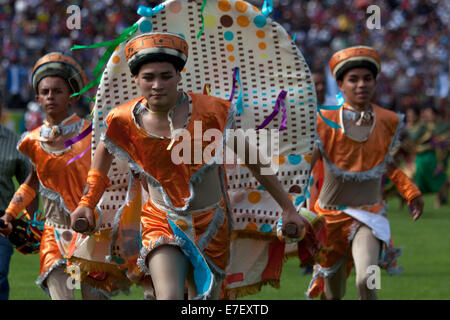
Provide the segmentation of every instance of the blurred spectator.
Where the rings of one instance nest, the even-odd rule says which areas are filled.
[[[313,70],[326,65],[332,53],[344,47],[359,44],[372,46],[379,52],[383,62],[382,71],[379,77],[375,103],[387,108],[406,112],[405,104],[413,102],[422,107],[432,96],[436,105],[448,109],[446,98],[448,94],[449,58],[448,54],[449,38],[447,23],[450,19],[450,2],[434,0],[384,0],[375,2],[380,9],[381,29],[369,29],[366,24],[370,14],[366,13],[367,6],[373,1],[361,0],[274,0],[274,10],[270,17],[280,23],[292,37],[296,33],[296,43]],[[136,12],[139,5],[154,6],[163,1],[126,0],[119,2],[108,0],[83,0],[66,2],[59,0],[0,0],[0,71],[13,70],[18,74],[26,70],[28,84],[32,66],[39,57],[50,51],[62,51],[67,53],[74,44],[86,45],[113,39],[125,29],[140,18]],[[80,61],[87,72],[92,71],[105,49],[101,48],[86,50],[75,50],[70,53]],[[79,5],[81,14],[81,30],[69,30],[65,22],[69,17],[67,10],[68,5]],[[28,102],[34,99],[34,94],[28,85],[20,86],[21,93],[19,97],[24,100],[7,107],[21,106],[25,108]],[[10,82],[6,88],[5,79],[0,79],[0,87],[7,97],[17,94],[17,86]],[[80,102],[83,108],[82,112],[89,113],[88,99],[96,95],[93,88]],[[264,0],[248,0],[261,9]],[[410,101],[404,101],[403,96],[407,96]]]

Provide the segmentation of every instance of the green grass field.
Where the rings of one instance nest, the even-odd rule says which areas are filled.
[[[383,269],[381,279],[381,288],[378,292],[379,298],[387,300],[430,299],[450,299],[450,206],[446,205],[436,210],[433,206],[435,196],[425,196],[425,208],[424,213],[418,221],[413,222],[408,213],[407,208],[399,209],[399,202],[396,198],[389,201],[389,206],[391,229],[395,245],[403,248],[403,254],[399,260],[399,264],[403,266],[404,270],[402,275],[389,276]],[[9,275],[10,287],[10,300],[45,300],[49,299],[35,283],[39,270],[39,255],[25,255],[15,252],[12,258]],[[306,299],[304,294],[311,279],[311,275],[301,275],[297,258],[291,258],[285,264],[283,268],[280,290],[266,286],[260,293],[245,297],[246,299],[267,300],[279,299],[284,300],[302,300]],[[352,300],[356,298],[354,270],[347,282],[347,292],[344,299]],[[142,300],[142,292],[140,287],[133,286],[130,296],[118,295],[112,299],[127,299]],[[80,293],[78,289],[75,296],[80,297]]]

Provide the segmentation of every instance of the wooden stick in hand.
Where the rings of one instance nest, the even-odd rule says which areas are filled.
[[[74,226],[74,230],[79,233],[83,233],[88,231],[89,224],[86,218],[80,218],[76,220]]]

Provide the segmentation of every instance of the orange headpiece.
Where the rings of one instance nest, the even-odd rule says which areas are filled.
[[[172,62],[177,70],[181,71],[186,63],[188,55],[188,45],[185,39],[179,35],[173,33],[159,32],[157,33],[145,33],[130,40],[125,47],[125,54],[132,74],[134,75],[138,73],[139,68],[143,63],[150,62]]]
[[[39,82],[45,77],[52,76],[57,76],[66,80],[73,91],[73,92],[77,92],[82,89],[87,82],[85,74],[78,62],[72,57],[59,52],[52,52],[45,55],[38,60],[35,65],[32,72],[32,84],[37,93],[37,91]]]
[[[337,80],[341,79],[344,74],[349,70],[355,68],[362,67],[367,68],[373,72],[375,78],[381,69],[381,62],[380,58],[378,54],[373,48],[365,46],[356,46],[340,50],[333,55],[329,62],[329,66],[332,74]]]

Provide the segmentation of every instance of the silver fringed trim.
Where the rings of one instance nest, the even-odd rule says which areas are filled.
[[[136,195],[135,192],[132,192],[134,186],[135,188],[135,183],[133,175],[130,170],[129,175],[129,179],[126,196],[125,200],[121,206],[117,211],[114,217],[113,223],[112,226],[112,232],[110,248],[110,255],[105,258],[106,262],[110,263],[112,259],[113,255],[113,248],[115,247],[117,235],[121,219],[124,208],[134,199]]]
[[[401,143],[400,139],[400,135],[405,128],[404,120],[405,116],[403,114],[397,113],[399,120],[396,130],[392,139],[389,147],[389,151],[386,156],[386,160],[385,158],[386,163],[393,163],[394,161],[393,157],[391,156],[391,152],[398,148],[399,147]]]
[[[344,255],[336,264],[329,268],[324,268],[317,264],[314,266],[314,270],[312,278],[308,287],[307,293],[306,291],[305,293],[306,297],[310,300],[313,298],[309,295],[309,292],[316,279],[319,277],[328,278],[334,275],[338,270],[346,259]]]
[[[316,145],[320,150],[323,157],[329,166],[331,171],[334,176],[342,178],[343,181],[350,180],[359,181],[364,181],[369,180],[376,179],[386,172],[386,161],[390,157],[389,152],[386,155],[385,159],[382,163],[375,167],[371,169],[366,171],[356,172],[351,172],[343,170],[339,168],[329,160],[324,150],[323,145],[319,137],[316,141]]]
[[[57,192],[53,190],[46,187],[40,182],[39,191],[42,196],[48,198],[49,200],[56,201],[58,205],[58,207],[62,210],[67,214],[70,215],[71,213],[66,206],[64,200],[61,195]]]
[[[223,223],[225,219],[225,215],[222,208],[220,206],[215,209],[213,218],[209,224],[207,229],[200,238],[197,242],[197,246],[201,252],[207,247],[210,242],[216,235],[220,227]]]
[[[150,275],[150,272],[146,263],[147,257],[150,252],[156,248],[162,245],[172,245],[179,246],[185,255],[187,255],[183,249],[185,241],[179,237],[175,236],[171,238],[164,236],[160,236],[154,243],[150,242],[148,247],[144,246],[141,248],[139,256],[136,263],[141,272],[145,272],[145,275]]]
[[[150,186],[158,190],[162,196],[168,209],[178,214],[182,215],[186,215],[186,212],[190,205],[190,202],[195,198],[194,186],[200,183],[207,171],[216,168],[217,164],[214,163],[210,164],[206,164],[199,169],[194,173],[190,179],[189,184],[189,188],[190,196],[184,199],[186,204],[182,207],[175,207],[159,181],[149,174],[137,163],[133,160],[127,152],[118,146],[110,139],[106,135],[102,135],[101,139],[108,151],[116,156],[120,159],[128,162],[130,167],[134,172],[143,174]]]
[[[60,259],[55,263],[43,274],[39,276],[38,277],[35,283],[49,296],[50,296],[50,293],[48,287],[44,285],[45,280],[46,280],[51,272],[57,268],[61,266],[67,266],[67,260],[65,259]]]
[[[113,292],[109,293],[101,289],[95,288],[86,283],[83,282],[81,285],[94,295],[99,298],[102,299],[111,300],[111,297],[118,295],[120,292],[120,290],[117,290]]]

